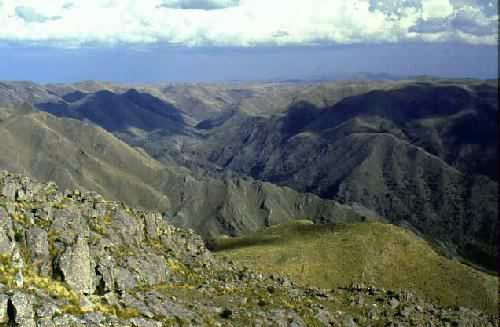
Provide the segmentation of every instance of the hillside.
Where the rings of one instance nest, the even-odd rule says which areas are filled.
[[[5,326],[195,326],[310,326],[382,326],[408,324],[442,326],[493,326],[494,318],[479,311],[465,308],[444,308],[425,301],[406,290],[393,291],[361,286],[339,289],[299,288],[284,278],[252,271],[230,261],[218,259],[208,252],[198,234],[170,226],[159,213],[137,210],[120,203],[107,201],[95,192],[59,192],[55,184],[42,184],[24,177],[2,172],[0,176],[0,270],[0,325]]]
[[[61,119],[42,112],[27,112],[20,114],[18,109],[0,109],[5,116],[0,122],[0,150],[3,154],[0,158],[0,167],[45,181],[53,180],[64,189],[82,188],[98,192],[109,198],[144,208],[157,210],[167,213],[171,222],[178,226],[193,228],[204,235],[210,232],[234,235],[257,230],[267,225],[284,222],[292,217],[309,216],[318,218],[331,216],[344,221],[359,220],[363,217],[349,207],[329,200],[323,200],[313,194],[302,194],[290,189],[248,179],[227,177],[222,179],[194,176],[185,168],[159,162],[141,150],[130,146],[103,129],[71,119]]]
[[[472,307],[496,313],[498,280],[492,275],[485,274],[458,262],[438,255],[429,244],[411,232],[393,225],[374,222],[368,223],[328,225],[315,225],[308,221],[295,221],[282,225],[277,225],[253,234],[235,238],[218,238],[213,246],[219,256],[227,256],[235,261],[269,273],[282,274],[301,285],[325,288],[345,287],[357,282],[387,289],[410,289],[426,298],[448,306],[455,305]]]

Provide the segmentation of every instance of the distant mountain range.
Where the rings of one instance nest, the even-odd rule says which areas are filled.
[[[8,108],[0,112],[3,153],[0,166],[43,179],[54,179],[65,187],[81,186],[129,203],[166,211],[177,225],[194,228],[206,235],[209,231],[239,234],[291,219],[308,217],[317,221],[362,220],[364,216],[385,219],[411,229],[429,240],[447,254],[490,269],[495,266],[498,180],[496,153],[497,143],[498,86],[496,81],[423,79],[398,81],[382,78],[378,81],[357,80],[316,83],[254,83],[220,84],[145,85],[132,88],[106,83],[90,82],[68,85],[39,85],[27,82],[0,82],[0,106]],[[29,111],[29,105],[51,114]]]

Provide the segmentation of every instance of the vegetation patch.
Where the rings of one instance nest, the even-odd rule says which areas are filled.
[[[215,250],[219,256],[227,256],[241,263],[265,272],[283,274],[302,285],[326,288],[345,287],[355,283],[363,283],[387,289],[411,289],[430,300],[446,306],[459,305],[485,310],[492,312],[496,311],[498,279],[493,276],[486,274],[456,261],[450,260],[436,253],[427,242],[408,231],[393,225],[374,222],[331,225],[315,225],[305,221],[295,221],[282,225],[274,226],[248,236],[236,238],[221,238],[215,241]]]

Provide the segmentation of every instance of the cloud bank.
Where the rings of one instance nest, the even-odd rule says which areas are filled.
[[[187,46],[262,46],[415,42],[457,42],[471,44],[496,45],[498,41],[498,0],[84,0],[0,0],[0,42],[15,42],[73,47],[91,44],[144,44],[163,43]]]
[[[221,9],[236,6],[238,6],[240,2],[239,0],[163,0],[160,7],[172,8],[183,9],[193,9],[210,10]]]

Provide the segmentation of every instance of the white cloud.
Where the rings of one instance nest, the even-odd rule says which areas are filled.
[[[20,6],[15,7],[15,12],[17,16],[23,19],[27,22],[37,22],[42,23],[49,20],[55,20],[61,18],[58,16],[49,17],[40,14],[30,7]]]
[[[160,6],[162,7],[182,9],[191,9],[210,10],[221,9],[231,7],[238,6],[240,2],[239,0],[162,0]]]
[[[90,43],[102,43],[106,44],[127,43],[143,44],[161,42],[193,46],[212,45],[239,46],[338,43],[344,44],[412,41],[435,42],[457,41],[476,44],[496,44],[498,32],[498,15],[485,13],[485,7],[474,0],[363,0],[87,0],[83,1],[69,0],[2,0],[0,4],[0,41],[28,42],[67,46],[77,46]],[[436,27],[436,20],[441,24]]]
[[[448,17],[453,13],[454,9],[449,0],[422,0],[422,18],[425,20],[436,18],[443,18]]]

